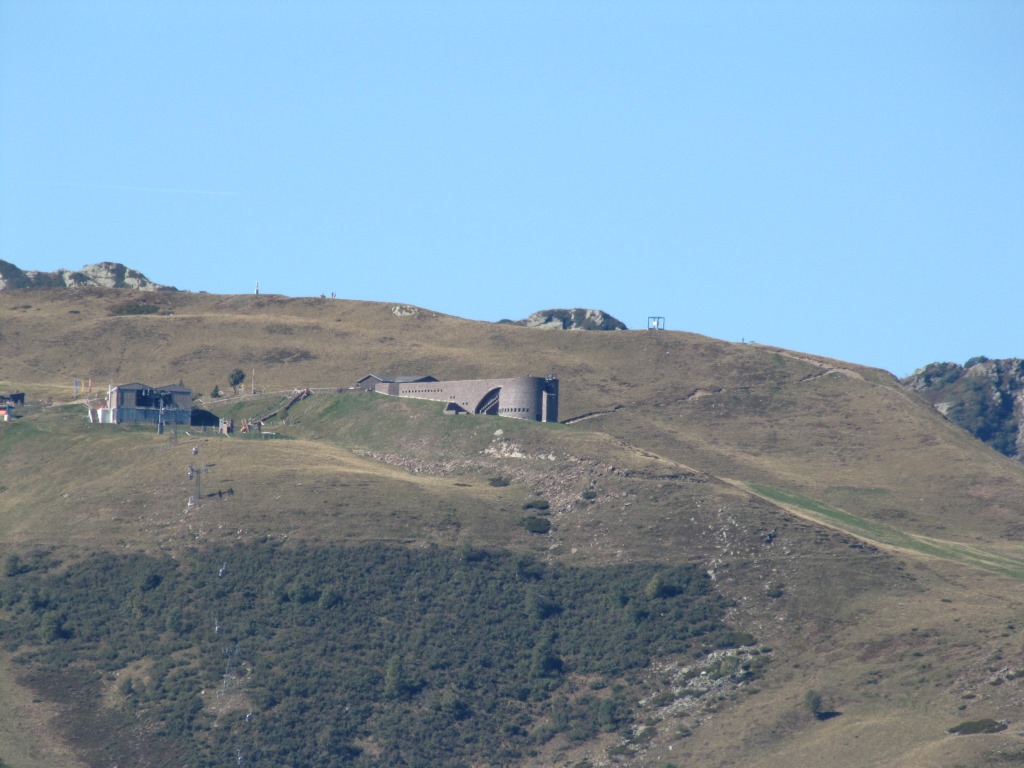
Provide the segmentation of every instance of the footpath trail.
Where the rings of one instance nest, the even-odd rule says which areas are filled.
[[[760,484],[750,484],[722,478],[731,485],[760,497],[806,520],[836,529],[881,548],[945,560],[1024,581],[1024,558],[1002,555],[977,546],[910,533],[885,524],[873,521],[833,507],[805,496]]]

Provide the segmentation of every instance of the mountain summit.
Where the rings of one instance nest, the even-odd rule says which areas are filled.
[[[500,322],[531,327],[538,327],[550,329],[575,330],[628,330],[625,324],[601,310],[578,308],[572,309],[551,309],[539,311],[520,321],[502,321]]]

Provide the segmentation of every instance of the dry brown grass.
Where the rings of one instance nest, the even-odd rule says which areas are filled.
[[[9,764],[18,768],[52,768],[59,766],[78,768],[84,764],[76,759],[71,749],[56,736],[55,722],[60,716],[59,706],[52,702],[43,701],[35,696],[26,688],[19,685],[9,658],[5,653],[0,659],[0,711],[4,712],[0,720],[0,754]]]

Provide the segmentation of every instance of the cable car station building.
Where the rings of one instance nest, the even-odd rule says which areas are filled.
[[[527,376],[505,379],[460,380],[440,381],[431,376],[383,376],[371,374],[356,382],[354,389],[401,397],[407,397],[437,401],[445,404],[444,413],[449,414],[465,414],[494,415],[545,422],[558,422],[558,397],[559,383],[557,378]]]

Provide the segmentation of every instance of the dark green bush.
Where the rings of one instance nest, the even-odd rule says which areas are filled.
[[[651,707],[661,707],[666,706],[675,700],[675,695],[670,690],[654,695],[648,702]]]
[[[823,700],[821,694],[815,690],[812,689],[807,691],[804,698],[804,705],[815,718],[819,717],[823,711]]]
[[[537,534],[547,534],[551,529],[551,522],[547,519],[535,516],[530,516],[522,519],[522,524],[529,532]]]
[[[720,647],[726,648],[752,646],[756,644],[756,638],[750,633],[738,631],[727,631],[721,635],[721,643]]]
[[[146,315],[156,314],[160,308],[143,300],[134,300],[115,305],[110,310],[110,314],[117,316]]]
[[[961,735],[988,734],[997,733],[1007,729],[1007,724],[991,719],[983,719],[972,721],[965,721],[949,729],[948,733]]]

